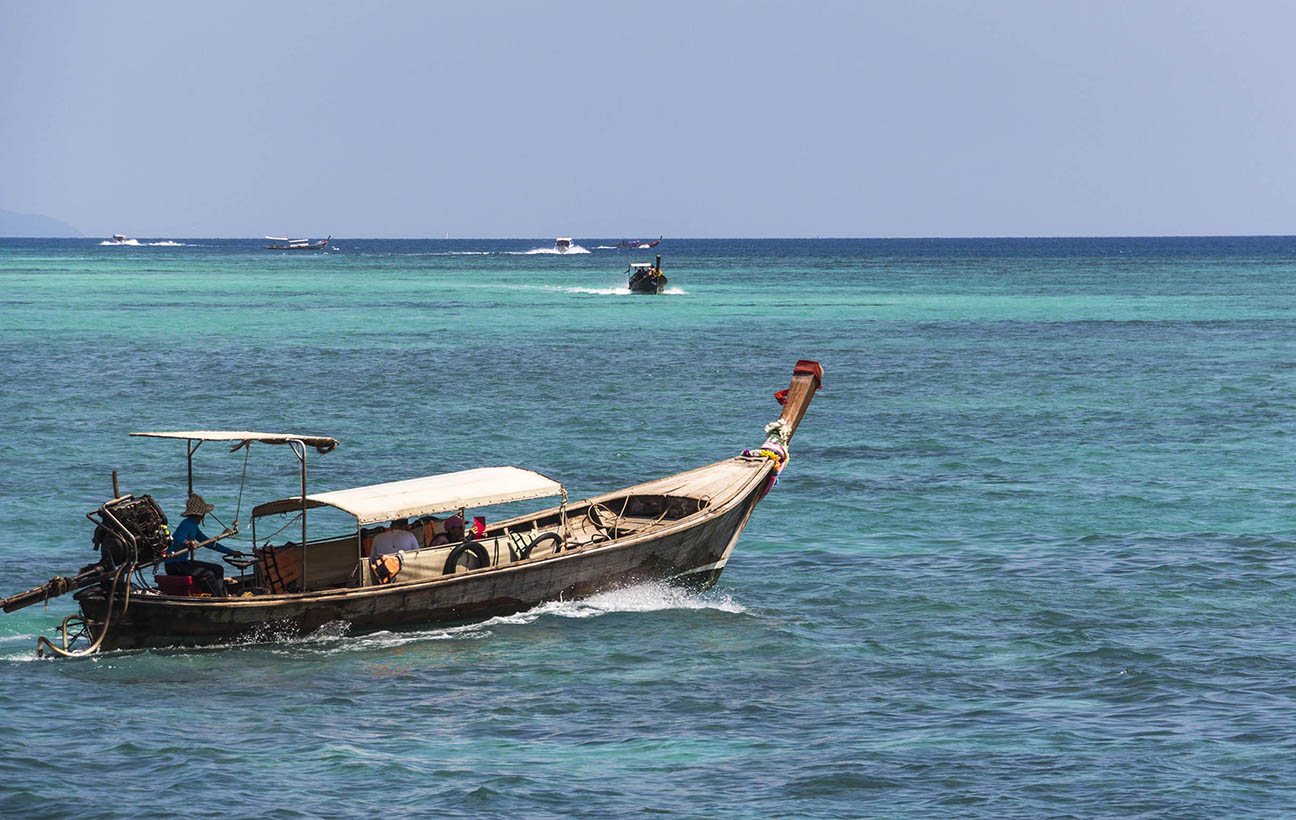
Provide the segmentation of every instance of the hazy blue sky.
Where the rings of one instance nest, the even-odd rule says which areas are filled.
[[[1296,2],[1108,0],[819,2],[363,2],[0,2],[0,208],[60,218],[93,235],[121,232],[144,237],[291,234],[359,237],[902,236],[1285,234],[1296,232]]]

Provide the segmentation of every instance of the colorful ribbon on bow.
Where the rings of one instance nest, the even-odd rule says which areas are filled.
[[[743,456],[767,458],[774,462],[774,467],[767,483],[760,493],[762,498],[776,485],[783,470],[789,459],[787,440],[788,425],[784,420],[780,419],[767,425],[765,430],[768,436],[765,442],[758,448],[743,451]]]

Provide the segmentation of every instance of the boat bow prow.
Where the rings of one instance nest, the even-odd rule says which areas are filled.
[[[790,442],[815,393],[822,385],[823,368],[819,363],[811,360],[800,360],[795,364],[792,380],[789,389],[777,392],[775,397],[784,408],[778,423],[783,429],[783,444]]]

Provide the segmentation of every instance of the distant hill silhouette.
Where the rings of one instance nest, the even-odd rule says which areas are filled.
[[[82,237],[82,233],[74,227],[57,219],[41,215],[23,214],[0,209],[0,237]]]

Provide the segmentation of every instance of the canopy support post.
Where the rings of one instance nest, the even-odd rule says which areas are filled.
[[[307,582],[305,552],[307,536],[307,500],[306,496],[307,470],[306,444],[299,440],[293,440],[288,444],[298,458],[300,463],[301,500],[302,504],[301,517],[301,536],[299,560],[299,566],[302,592],[307,591]]]
[[[560,529],[563,545],[569,544],[570,539],[570,531],[568,525],[567,509],[568,499],[565,485],[560,485],[561,492],[560,515]]]
[[[188,439],[187,444],[188,485],[188,494],[192,495],[194,491],[193,488],[193,469],[192,462],[193,456],[196,451],[203,443],[201,439],[195,444],[193,439]]]

